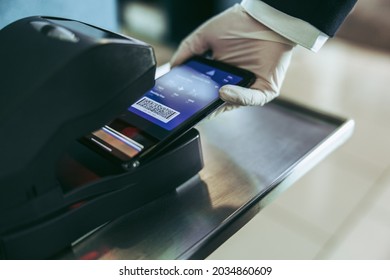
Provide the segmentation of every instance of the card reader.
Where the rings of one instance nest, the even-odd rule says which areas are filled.
[[[90,154],[85,162],[85,153],[77,147],[79,138],[103,126],[124,110],[154,85],[156,63],[152,47],[138,40],[74,20],[53,17],[33,16],[16,21],[0,31],[0,129],[1,133],[0,142],[0,257],[15,259],[48,258],[91,230],[127,211],[134,209],[175,187],[198,172],[202,165],[199,144],[199,135],[194,131],[169,149],[163,158],[159,158],[132,174],[118,171],[102,161],[97,160]],[[195,162],[182,163],[179,170],[163,168],[178,155],[185,156],[180,151],[192,154]],[[94,175],[87,180],[81,180],[76,184],[71,183],[84,174]],[[103,174],[86,165],[100,165],[97,169],[104,170]],[[150,172],[154,172],[155,179],[151,179]],[[165,172],[156,175],[156,170]]]

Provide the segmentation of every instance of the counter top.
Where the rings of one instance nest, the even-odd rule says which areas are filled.
[[[200,173],[172,192],[103,226],[75,244],[72,248],[58,257],[65,259],[203,259],[207,256],[296,180],[327,155],[333,151],[351,135],[354,125],[353,121],[320,113],[283,99],[279,99],[263,107],[247,107],[234,110],[204,121],[196,127],[200,131],[204,161],[204,168]]]

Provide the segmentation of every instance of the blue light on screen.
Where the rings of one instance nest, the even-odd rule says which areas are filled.
[[[136,102],[128,108],[128,110],[166,130],[172,130],[200,110],[219,98],[218,92],[220,87],[227,84],[237,84],[243,79],[238,76],[212,67],[196,61],[190,61],[185,64],[175,67],[169,72],[157,80],[155,86],[145,94]]]

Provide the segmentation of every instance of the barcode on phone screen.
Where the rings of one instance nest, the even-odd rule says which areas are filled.
[[[180,114],[181,113],[177,111],[164,105],[153,100],[147,97],[144,97],[132,105],[131,106],[165,123],[167,123]]]

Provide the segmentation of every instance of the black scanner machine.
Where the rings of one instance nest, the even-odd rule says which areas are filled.
[[[17,259],[40,259],[51,258],[87,233],[125,213],[135,209],[172,190],[198,173],[203,166],[199,135],[194,128],[170,144],[164,152],[131,172],[122,171],[100,156],[78,142],[78,138],[99,128],[114,118],[154,85],[156,64],[152,47],[140,41],[77,21],[59,18],[35,16],[22,19],[10,24],[0,31],[0,251],[0,258]]]

